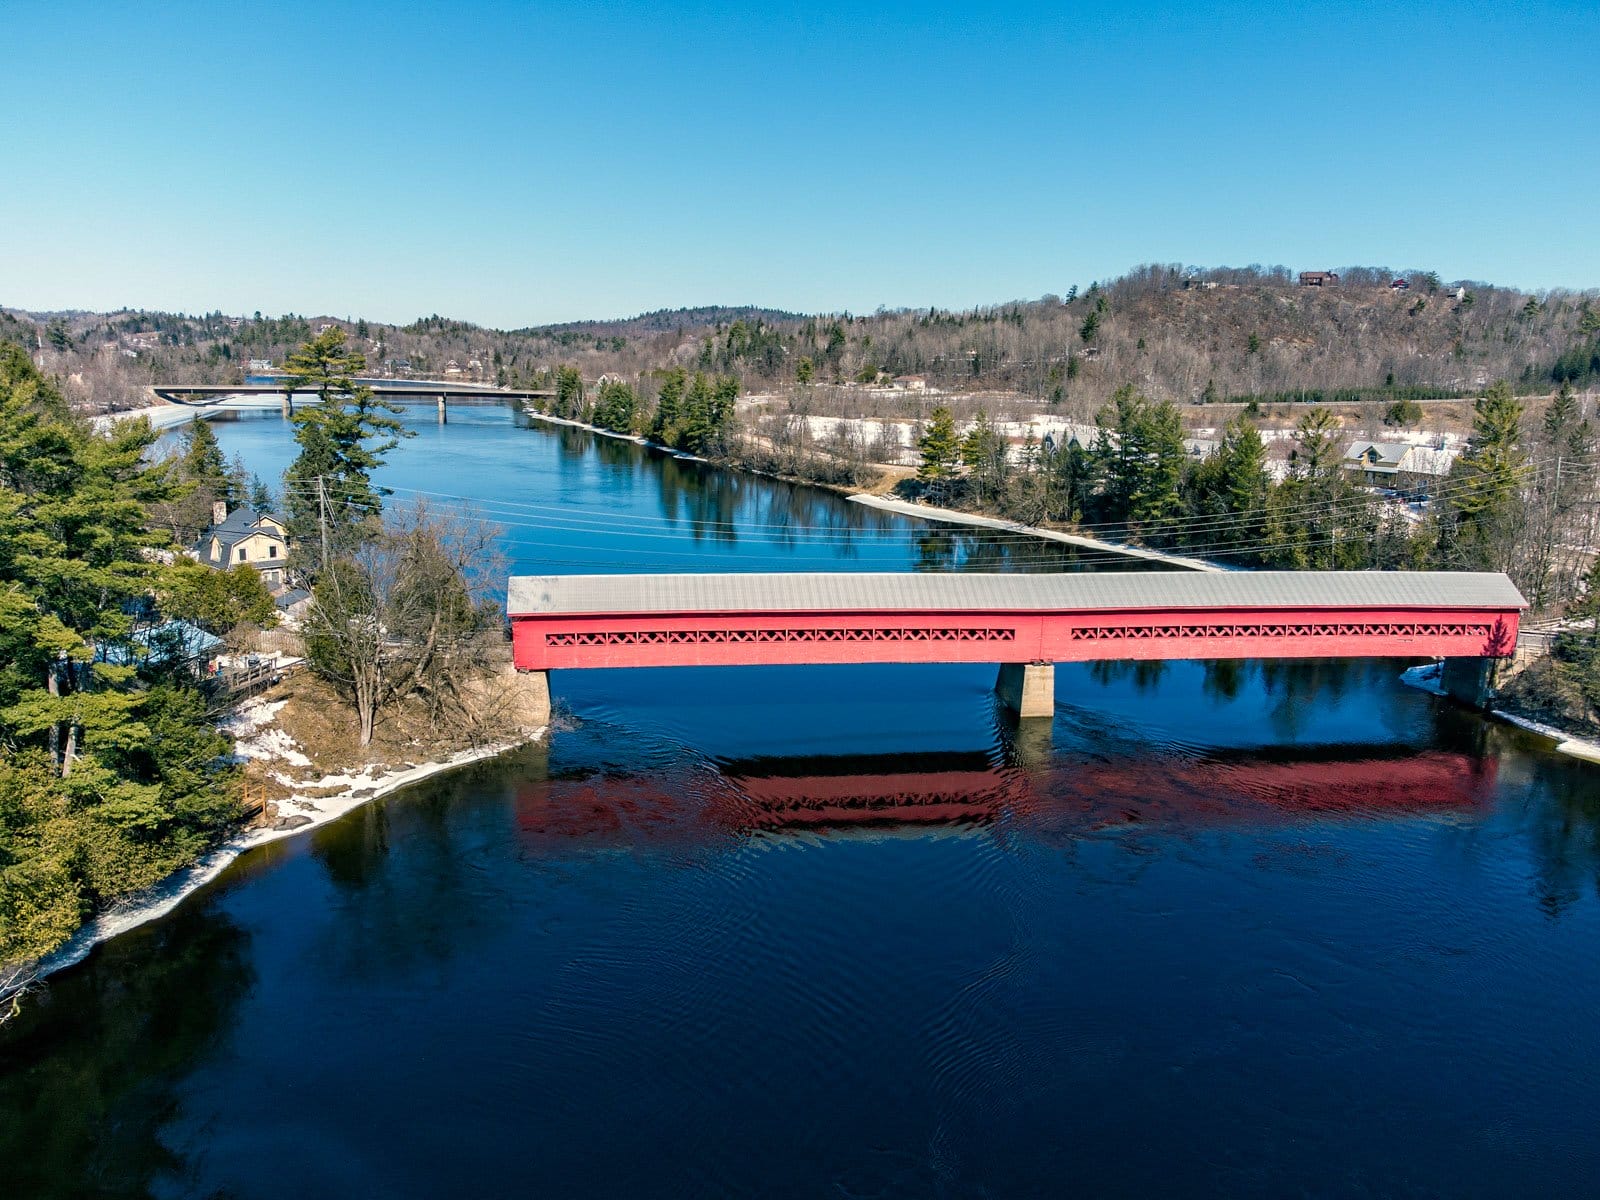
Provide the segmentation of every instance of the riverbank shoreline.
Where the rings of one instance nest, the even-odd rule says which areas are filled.
[[[1552,742],[1555,752],[1588,762],[1600,764],[1600,743],[1542,721],[1505,709],[1492,707],[1482,710],[1483,715],[1535,734]],[[1441,682],[1442,662],[1411,667],[1401,673],[1399,679],[1404,684],[1443,698],[1449,697]]]
[[[955,524],[1053,541],[1088,550],[1169,564],[1183,569],[1216,573],[1240,569],[1155,549],[1133,546],[973,513],[899,500],[860,486],[833,484],[769,472],[734,463],[723,463],[682,452],[639,435],[625,434],[573,419],[556,417],[524,406],[523,411],[532,419],[579,429],[657,450],[682,460],[701,463],[749,475],[792,484],[819,488],[880,511],[936,523]]]
[[[134,896],[126,897],[82,926],[66,943],[40,960],[35,968],[9,992],[0,992],[0,1000],[85,960],[96,946],[169,914],[243,855],[270,844],[305,834],[339,819],[364,806],[430,778],[498,757],[548,736],[548,724],[520,738],[464,750],[446,758],[377,774],[327,776],[319,782],[324,785],[343,778],[350,785],[341,792],[317,798],[298,793],[288,799],[296,815],[307,819],[290,827],[245,827],[194,863]]]
[[[105,430],[121,422],[142,417],[149,421],[154,430],[163,431],[177,428],[208,415],[238,411],[270,411],[278,409],[278,402],[263,402],[260,397],[238,396],[205,403],[185,404],[169,402],[160,402],[141,408],[123,410],[94,417],[91,421],[97,430]]]

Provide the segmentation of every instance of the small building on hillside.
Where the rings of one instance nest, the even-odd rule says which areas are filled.
[[[285,526],[274,516],[258,512],[246,506],[229,512],[224,502],[218,501],[213,508],[213,523],[201,535],[194,547],[195,557],[204,564],[222,570],[243,564],[256,567],[269,590],[276,591],[284,587],[288,544]]]
[[[891,387],[897,390],[921,392],[926,391],[928,386],[928,381],[926,375],[905,375],[895,377],[891,382]]]
[[[1396,292],[1409,290],[1410,284],[1408,280],[1402,277],[1396,277],[1390,282],[1389,286],[1390,290]]]
[[[1084,451],[1094,449],[1102,433],[1101,427],[1093,424],[1073,422],[1052,422],[1047,427],[1040,441],[1041,451],[1046,457],[1069,449],[1074,444]],[[1114,443],[1116,435],[1107,433],[1107,437]]]
[[[1355,441],[1346,449],[1342,465],[1346,471],[1359,474],[1365,484],[1392,488],[1415,498],[1425,498],[1431,495],[1437,483],[1448,475],[1457,454],[1455,450],[1404,443],[1387,443],[1367,441]]]
[[[1299,276],[1299,284],[1303,287],[1320,287],[1337,286],[1339,282],[1339,276],[1336,272],[1330,271],[1311,271],[1301,272]]]
[[[278,593],[274,599],[275,605],[285,625],[292,629],[298,629],[310,607],[311,601],[311,594],[303,588],[291,588]]]

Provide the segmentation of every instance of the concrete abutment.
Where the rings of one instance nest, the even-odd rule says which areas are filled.
[[[548,671],[514,669],[505,676],[506,701],[510,718],[526,730],[547,727],[552,713]]]

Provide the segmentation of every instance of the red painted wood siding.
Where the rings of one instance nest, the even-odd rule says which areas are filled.
[[[1236,608],[1230,609],[1045,612],[892,612],[627,614],[513,616],[514,657],[520,669],[853,663],[1064,662],[1129,659],[1167,659],[1508,656],[1514,649],[1520,613],[1516,609],[1362,608]]]

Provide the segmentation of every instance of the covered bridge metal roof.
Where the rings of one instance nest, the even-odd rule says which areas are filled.
[[[510,580],[507,609],[510,616],[726,612],[1045,611],[1156,609],[1309,608],[1403,608],[1521,610],[1528,605],[1508,577],[1500,573],[1336,571],[1308,572],[1258,571],[1221,573],[1150,572],[1030,574],[938,573],[821,573],[519,576]]]

